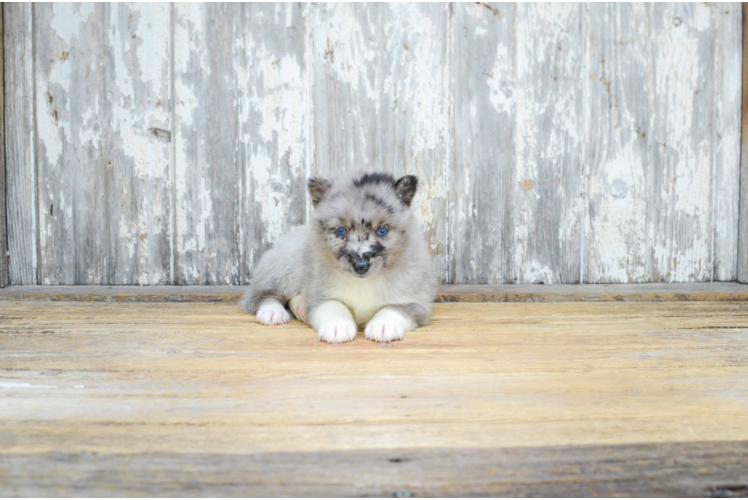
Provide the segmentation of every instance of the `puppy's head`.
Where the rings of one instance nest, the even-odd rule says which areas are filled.
[[[416,192],[418,181],[416,177],[409,175],[396,180],[387,174],[368,173],[335,183],[318,177],[310,179],[308,185],[315,210],[312,217],[312,225],[324,255],[347,273],[358,278],[366,278],[375,275],[388,266],[394,266],[401,256],[405,247],[407,231],[413,229],[410,205]]]

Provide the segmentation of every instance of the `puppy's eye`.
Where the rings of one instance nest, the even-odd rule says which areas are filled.
[[[385,237],[388,233],[388,229],[384,227],[380,227],[377,231],[377,236],[380,237]]]
[[[336,234],[341,237],[346,235],[347,233],[346,229],[343,227],[338,227],[336,230]]]

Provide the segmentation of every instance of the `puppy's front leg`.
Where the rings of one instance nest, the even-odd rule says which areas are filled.
[[[373,340],[379,342],[389,342],[395,340],[402,340],[405,332],[413,330],[417,325],[416,321],[412,318],[408,311],[408,306],[388,306],[378,311],[374,317],[368,323],[364,331],[366,339]]]
[[[357,333],[357,326],[349,309],[339,301],[329,300],[316,305],[308,312],[309,324],[318,331],[319,340],[331,343],[341,343],[350,341],[354,339]]]

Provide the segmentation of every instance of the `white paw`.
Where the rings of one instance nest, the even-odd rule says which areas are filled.
[[[413,329],[416,325],[409,319],[405,317],[400,313],[390,308],[384,308],[377,313],[369,322],[364,331],[366,339],[381,342],[389,342],[403,339],[405,332]]]
[[[257,322],[266,325],[279,325],[288,323],[290,320],[290,315],[283,306],[283,305],[276,301],[268,302],[262,304],[257,312],[256,317]]]
[[[366,339],[381,342],[389,342],[403,339],[405,331],[404,326],[399,322],[393,321],[373,319],[367,325],[364,332]]]
[[[353,341],[357,333],[357,325],[352,321],[348,319],[333,319],[323,323],[320,327],[318,333],[319,340],[331,343],[340,343]]]

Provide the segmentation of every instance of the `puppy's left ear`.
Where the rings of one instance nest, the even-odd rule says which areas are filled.
[[[321,177],[314,177],[309,179],[308,184],[308,189],[310,194],[312,198],[313,205],[315,208],[322,199],[323,199],[332,186],[331,182]]]
[[[410,206],[416,192],[418,184],[418,177],[411,175],[407,175],[400,178],[395,185],[395,191],[398,198],[406,205]]]

